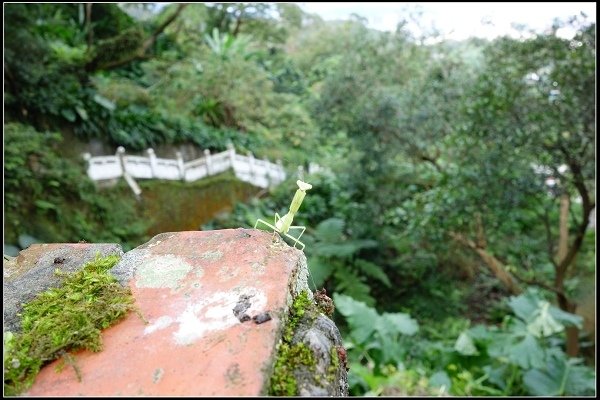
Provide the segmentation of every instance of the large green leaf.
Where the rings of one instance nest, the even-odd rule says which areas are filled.
[[[370,294],[371,289],[363,280],[365,279],[359,276],[355,272],[347,270],[344,268],[337,268],[334,274],[336,283],[334,291],[346,294],[359,301],[363,302],[369,306],[373,306],[375,304],[375,300]]]
[[[364,303],[356,300],[346,295],[334,293],[333,297],[336,308],[346,319],[351,329],[351,336],[359,343],[365,343],[367,340],[375,330],[376,324],[379,316],[375,310]]]
[[[460,354],[466,356],[471,356],[478,355],[479,353],[472,339],[466,331],[460,334],[456,341],[454,345],[454,349]]]
[[[556,321],[549,312],[550,304],[544,300],[539,303],[539,308],[532,314],[533,320],[526,326],[529,333],[536,337],[546,337],[564,330],[564,326]]]
[[[523,340],[516,344],[507,346],[506,351],[509,360],[524,369],[535,368],[542,368],[544,365],[544,352],[537,340],[534,336],[527,334]]]
[[[508,302],[509,307],[512,309],[516,316],[525,321],[529,321],[533,314],[538,309],[538,305],[539,297],[533,291],[529,290],[524,293],[518,296],[511,296]]]
[[[561,324],[567,326],[574,326],[581,328],[584,321],[580,316],[563,311],[552,305],[548,305],[547,301],[543,300],[536,290],[530,288],[524,293],[515,297],[511,297],[508,303],[515,315],[524,321],[530,323],[535,322],[534,327],[540,334],[543,332],[561,332],[557,324]]]
[[[361,259],[357,259],[354,263],[364,274],[368,276],[376,279],[383,283],[387,288],[391,287],[391,283],[389,279],[381,267],[371,262]]]
[[[345,220],[338,218],[329,218],[319,223],[315,230],[314,234],[317,239],[324,242],[331,243],[339,242],[342,237],[345,224]]]
[[[431,387],[438,388],[442,389],[443,392],[448,393],[451,388],[452,384],[451,379],[445,371],[436,371],[429,379],[429,386]]]
[[[505,374],[508,367],[507,363],[496,367],[491,366],[493,365],[487,365],[483,367],[483,370],[488,377],[489,381],[494,384],[500,388],[504,390],[507,386]]]
[[[411,318],[410,315],[403,313],[383,313],[377,323],[376,329],[383,334],[394,336],[399,333],[411,336],[418,332],[419,328],[417,321]]]
[[[595,388],[595,374],[592,369],[581,365],[577,365],[578,360],[572,359],[567,359],[563,353],[560,357],[556,354],[548,358],[546,368],[537,368],[526,372],[523,377],[523,381],[524,385],[530,394],[537,396],[589,395],[593,395]]]
[[[320,256],[325,257],[330,257],[345,258],[351,256],[361,248],[355,244],[351,242],[340,243],[318,242],[312,246],[312,252]]]
[[[583,319],[581,316],[563,311],[556,307],[550,306],[549,310],[549,314],[557,321],[562,324],[566,326],[574,326],[580,329],[583,327]]]

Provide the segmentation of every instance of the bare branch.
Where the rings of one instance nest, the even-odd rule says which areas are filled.
[[[507,288],[511,293],[517,295],[522,293],[522,289],[515,280],[510,272],[507,271],[505,265],[493,255],[484,248],[478,247],[476,243],[459,233],[453,232],[448,233],[453,239],[474,251],[478,254],[491,271]]]
[[[168,18],[158,27],[156,28],[154,32],[149,38],[145,40],[140,50],[142,55],[153,45],[157,38],[166,28],[169,25],[174,21],[188,4],[189,3],[180,3],[177,7],[176,11]]]
[[[103,64],[97,65],[95,59],[86,65],[86,69],[89,71],[102,70],[108,70],[120,67],[136,60],[142,60],[151,58],[146,53],[149,48],[153,45],[157,38],[180,14],[189,3],[185,3],[183,4],[178,4],[176,11],[159,26],[155,30],[152,35],[147,38],[138,49],[133,51],[129,56],[124,58]]]

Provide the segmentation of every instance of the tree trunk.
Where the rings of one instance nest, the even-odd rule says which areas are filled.
[[[579,352],[579,328],[572,326],[566,328],[566,352],[568,356],[572,357],[576,357]],[[567,298],[562,294],[557,294],[557,302],[561,310],[571,313],[575,313],[576,309],[576,304],[569,302]]]
[[[565,257],[568,251],[568,245],[569,233],[568,220],[569,214],[570,198],[567,193],[563,193],[560,198],[560,206],[559,229],[559,239],[558,248],[556,256],[556,263],[559,264]]]
[[[93,38],[92,17],[92,7],[93,3],[86,3],[86,19],[87,41],[87,45],[89,50],[92,46],[93,42]]]

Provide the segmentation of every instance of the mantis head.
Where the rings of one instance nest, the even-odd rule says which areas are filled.
[[[305,191],[311,189],[312,187],[312,185],[307,183],[300,180],[296,180],[298,181],[296,182],[299,188],[299,190]]]

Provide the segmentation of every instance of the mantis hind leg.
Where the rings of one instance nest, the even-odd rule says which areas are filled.
[[[289,228],[290,232],[292,229],[297,230],[301,230],[300,234],[296,237],[294,237],[288,234],[284,234],[286,236],[294,241],[294,246],[295,248],[297,243],[298,244],[302,247],[299,249],[303,250],[306,246],[299,240],[301,236],[302,236],[306,229],[306,227],[304,226],[290,226]]]

